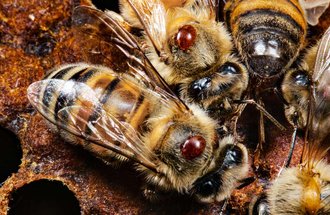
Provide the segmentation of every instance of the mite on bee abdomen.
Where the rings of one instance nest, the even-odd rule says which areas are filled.
[[[240,180],[245,177],[248,169],[247,160],[247,151],[244,145],[236,143],[233,137],[227,134],[219,136],[217,132],[218,124],[201,109],[195,105],[182,102],[171,90],[143,53],[134,37],[113,18],[109,14],[90,7],[79,7],[74,10],[73,17],[73,24],[80,28],[89,37],[88,41],[98,40],[106,34],[108,40],[102,41],[102,45],[111,45],[117,47],[126,57],[127,66],[120,72],[116,72],[110,68],[82,63],[65,65],[55,69],[48,74],[44,80],[32,84],[28,89],[28,97],[32,105],[47,119],[61,130],[62,136],[70,142],[81,145],[105,161],[110,161],[114,158],[122,161],[129,160],[136,161],[136,170],[142,172],[146,179],[147,187],[155,192],[145,192],[147,198],[155,199],[158,193],[174,192],[194,196],[198,201],[206,203],[223,200],[229,197],[232,191]]]

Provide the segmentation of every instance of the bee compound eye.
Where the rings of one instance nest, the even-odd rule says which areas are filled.
[[[211,85],[211,78],[207,77],[203,78],[202,78],[196,81],[192,84],[190,88],[191,88],[190,91],[195,91],[193,92],[197,93],[210,87]]]
[[[188,160],[191,160],[199,156],[203,153],[204,150],[206,145],[206,142],[204,138],[200,136],[193,136],[189,138],[181,145],[181,152],[184,158]]]
[[[184,25],[179,29],[177,35],[176,33],[175,40],[176,44],[179,48],[180,49],[184,51],[188,49],[194,44],[196,37],[196,30],[193,26],[189,25]]]
[[[294,77],[294,82],[297,84],[295,85],[303,86],[307,86],[309,84],[309,80],[308,75],[303,72],[301,72],[297,73]]]
[[[222,163],[223,169],[230,169],[241,164],[243,162],[244,156],[242,149],[237,146],[229,146],[228,144],[228,148],[227,148],[224,156],[223,165]]]
[[[228,63],[224,65],[220,68],[219,73],[222,75],[228,75],[237,74],[239,70],[236,65],[235,65],[232,63]]]
[[[207,196],[212,194],[214,190],[214,183],[210,180],[206,181],[201,185],[199,192],[199,194],[203,196]]]

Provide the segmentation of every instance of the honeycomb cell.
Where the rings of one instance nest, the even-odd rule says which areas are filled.
[[[20,188],[12,194],[11,200],[9,204],[10,208],[8,215],[40,215],[44,214],[51,215],[80,215],[80,207],[78,201],[74,195],[62,182],[56,181],[42,180],[38,180],[40,181],[35,181]]]
[[[20,142],[15,134],[8,130],[1,127],[0,128],[0,185],[13,173],[17,172],[21,163],[22,155],[22,150],[20,146]]]
[[[118,0],[107,1],[99,0],[92,0],[92,2],[97,8],[102,10],[106,9],[111,10],[117,12],[119,12]]]

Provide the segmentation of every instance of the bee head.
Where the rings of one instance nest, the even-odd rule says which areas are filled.
[[[233,112],[235,108],[231,101],[236,100],[240,100],[243,93],[246,90],[248,82],[248,73],[246,69],[243,64],[240,63],[235,59],[231,57],[225,63],[212,67],[205,75],[201,75],[201,77],[190,80],[186,83],[182,85],[181,93],[186,97],[187,97],[189,101],[201,104],[202,107],[210,113],[210,116],[217,119],[223,117],[228,117]]]
[[[156,123],[150,134],[151,140],[158,143],[151,149],[156,157],[155,161],[158,169],[162,174],[154,174],[148,178],[151,183],[156,184],[164,190],[174,190],[180,193],[196,196],[202,202],[220,201],[229,196],[235,186],[236,182],[244,177],[247,171],[247,153],[246,149],[243,145],[235,143],[234,138],[230,135],[217,133],[217,123],[206,115],[207,114],[196,105],[188,105],[192,113],[186,114],[181,114],[170,116],[170,121],[157,118],[153,123]]]
[[[215,202],[219,202],[229,197],[237,184],[239,180],[245,177],[248,169],[247,160],[247,153],[246,149],[243,145],[239,144],[232,144],[232,137],[229,136],[222,139],[220,145],[219,156],[214,159],[214,165],[210,165],[211,167],[207,173],[199,178],[194,182],[193,187],[191,191],[198,201],[205,203]]]
[[[166,165],[161,165],[163,168],[162,172],[166,172],[169,177],[168,178],[175,188],[183,191],[189,187],[193,180],[198,177],[198,176],[208,164],[213,156],[213,152],[218,146],[216,127],[216,123],[206,115],[206,113],[196,106],[191,104],[190,108],[194,114],[182,114],[172,116],[170,122],[166,121],[166,127],[161,128],[163,136],[159,136],[157,130],[153,129],[152,135],[158,138],[158,144],[153,150],[160,161]],[[162,121],[158,120],[157,128],[162,125]]]
[[[189,105],[190,112],[182,113],[172,113],[162,114],[161,117],[156,117],[155,120],[150,121],[150,126],[152,129],[149,134],[148,138],[151,142],[148,146],[150,147],[154,155],[156,164],[163,177],[162,179],[157,175],[150,180],[156,184],[164,185],[166,189],[172,189],[184,193],[189,190],[193,182],[201,175],[212,160],[214,151],[219,147],[218,136],[216,129],[216,122],[207,116],[207,114],[196,105]]]
[[[293,125],[297,124],[299,128],[305,127],[307,122],[308,108],[310,96],[310,89],[311,83],[308,71],[303,69],[291,69],[285,73],[281,87],[282,93],[285,103],[285,115],[288,121]]]

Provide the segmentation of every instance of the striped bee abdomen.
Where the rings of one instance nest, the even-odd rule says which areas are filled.
[[[301,48],[303,48],[307,31],[307,23],[304,16],[304,13],[297,0],[280,0],[276,1],[266,0],[230,0],[225,7],[225,18],[227,25],[230,29],[234,37],[236,47],[242,56],[248,67],[251,73],[263,77],[270,77],[280,73],[286,68],[289,67],[298,55]]]
[[[74,64],[61,67],[52,71],[47,75],[45,80],[30,86],[28,94],[29,98],[43,116],[53,123],[59,126],[62,136],[69,141],[83,146],[108,161],[114,158],[121,160],[126,158],[104,147],[94,144],[90,144],[89,138],[96,139],[101,135],[106,140],[123,149],[128,147],[115,140],[124,134],[118,134],[119,137],[114,137],[111,133],[116,134],[116,129],[123,130],[119,132],[131,132],[117,126],[128,126],[127,129],[143,133],[144,124],[150,116],[152,110],[154,110],[153,101],[149,92],[144,86],[128,76],[115,72],[108,68],[84,64]],[[92,129],[96,129],[101,134],[96,134]],[[65,130],[73,132],[73,135],[61,129]],[[109,120],[104,123],[98,120]]]
[[[121,121],[125,121],[133,126],[133,128],[137,128],[145,119],[147,117],[150,103],[145,100],[144,92],[141,87],[133,84],[126,80],[121,79],[120,75],[107,68],[101,67],[96,67],[84,64],[79,64],[75,65],[67,65],[51,72],[46,78],[49,79],[59,79],[65,81],[72,81],[84,84],[91,88],[99,103],[106,112],[114,116]],[[56,121],[57,114],[59,110],[66,106],[79,105],[80,100],[78,95],[74,94],[74,92],[69,92],[73,95],[69,96],[67,92],[63,90],[58,93],[55,93],[47,86],[43,94],[42,102],[48,111],[54,112],[54,120]],[[88,106],[88,104],[84,104],[84,106]],[[94,109],[98,107],[90,107]],[[66,82],[67,85],[70,82]]]

